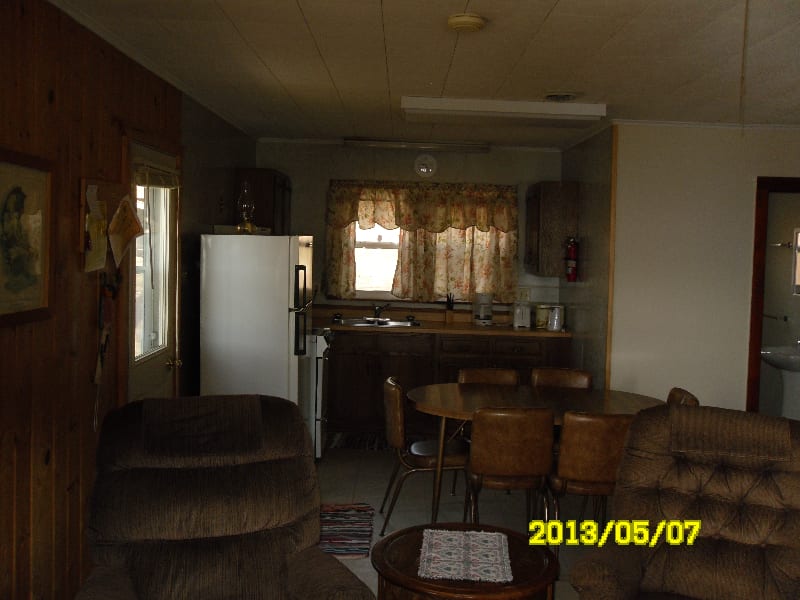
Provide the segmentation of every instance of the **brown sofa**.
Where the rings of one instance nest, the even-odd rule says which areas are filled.
[[[664,543],[664,534],[654,547],[612,544],[594,550],[574,564],[569,577],[582,599],[640,599],[779,600],[800,599],[800,422],[719,408],[664,405],[640,412],[630,428],[612,502],[612,518],[648,520],[651,535],[661,520],[701,520],[700,531],[693,545]],[[670,535],[677,542],[679,526]]]
[[[373,599],[373,593],[338,560],[318,549],[320,530],[320,497],[310,438],[297,407],[284,399],[262,396],[221,396],[143,400],[112,411],[104,420],[97,454],[98,472],[90,507],[89,534],[95,568],[79,594],[77,600],[160,599]]]

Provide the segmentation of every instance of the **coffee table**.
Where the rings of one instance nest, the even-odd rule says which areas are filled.
[[[378,600],[439,598],[460,599],[544,599],[557,576],[558,561],[549,549],[528,545],[528,536],[511,530],[487,525],[476,525],[460,523],[445,523],[420,525],[397,531],[379,541],[372,549],[371,561],[379,576],[378,585]],[[473,581],[421,578],[418,573],[424,529],[500,532],[506,534],[513,580],[508,583],[497,583]]]

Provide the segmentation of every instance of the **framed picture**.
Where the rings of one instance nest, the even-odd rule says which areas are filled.
[[[51,167],[48,161],[6,150],[0,148],[0,325],[42,318],[49,316],[51,255]]]

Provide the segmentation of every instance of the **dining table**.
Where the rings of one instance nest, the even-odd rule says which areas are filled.
[[[601,414],[635,414],[643,409],[663,404],[662,399],[625,391],[605,389],[593,390],[551,387],[536,387],[528,385],[510,385],[475,383],[439,383],[421,386],[409,390],[406,395],[417,411],[439,417],[438,447],[433,494],[431,523],[436,523],[438,515],[441,487],[443,457],[447,431],[447,419],[471,421],[476,410],[486,407],[544,407],[553,409],[555,426],[561,426],[565,412],[574,411]]]

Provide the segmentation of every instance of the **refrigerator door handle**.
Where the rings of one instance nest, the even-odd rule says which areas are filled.
[[[307,313],[311,308],[313,304],[313,301],[308,301],[304,306],[300,307],[290,307],[289,310],[290,313],[303,314]]]
[[[295,313],[294,326],[294,354],[298,356],[304,356],[307,354],[306,341],[307,321],[308,311],[313,301],[306,299],[307,279],[307,271],[305,265],[295,265],[294,292],[294,306],[289,308],[290,313]],[[300,276],[302,272],[302,283]]]

